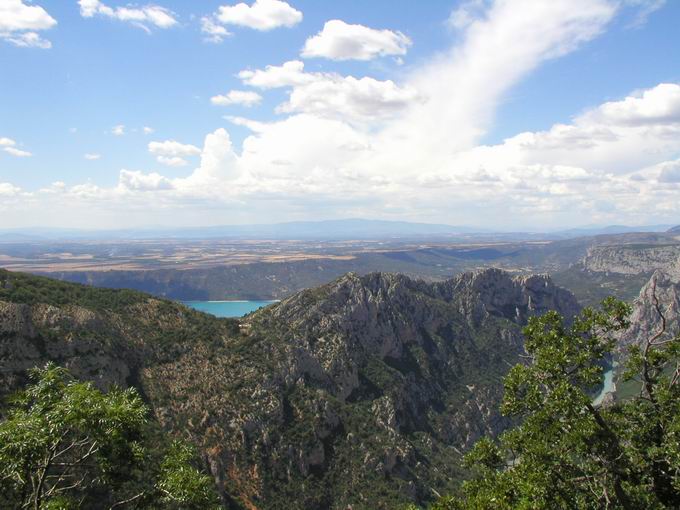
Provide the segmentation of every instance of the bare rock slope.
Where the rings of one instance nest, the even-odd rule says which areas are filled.
[[[522,351],[521,329],[529,316],[554,309],[570,317],[579,311],[575,299],[544,276],[513,277],[499,270],[486,270],[431,284],[392,274],[346,275],[323,287],[307,290],[238,321],[218,319],[140,293],[97,289],[0,271],[0,388],[4,394],[25,383],[25,369],[52,359],[73,369],[78,376],[93,380],[104,387],[112,383],[139,387],[160,423],[173,433],[186,436],[199,446],[228,507],[259,509],[392,508],[411,501],[422,503],[454,487],[463,475],[459,454],[484,433],[496,434],[510,424],[497,412],[502,393],[501,379]]]

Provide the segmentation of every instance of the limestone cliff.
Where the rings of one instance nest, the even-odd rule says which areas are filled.
[[[670,276],[661,271],[655,271],[647,284],[642,288],[638,297],[633,303],[633,311],[630,318],[631,326],[621,337],[617,350],[625,357],[627,347],[633,344],[638,344],[661,330],[662,324],[659,309],[666,320],[666,336],[677,335],[680,331],[680,283]],[[657,311],[656,302],[658,302],[659,308]]]
[[[225,506],[266,509],[392,508],[410,501],[422,503],[455,486],[463,475],[459,454],[483,434],[496,434],[509,425],[497,410],[502,394],[501,378],[522,352],[521,328],[528,316],[554,309],[570,317],[579,311],[575,299],[544,276],[513,277],[499,270],[486,270],[431,284],[394,274],[346,275],[328,285],[302,292],[237,322],[213,318],[176,304],[133,292],[96,289],[0,271],[0,370],[3,392],[21,386],[26,368],[52,359],[73,369],[76,374],[105,386],[114,383],[139,387],[162,426],[197,443],[223,495]]]
[[[672,244],[644,245],[616,245],[594,246],[590,248],[583,261],[584,269],[595,272],[606,272],[633,275],[632,274],[648,273],[650,274],[656,270],[661,270],[675,279],[680,279],[680,243]]]

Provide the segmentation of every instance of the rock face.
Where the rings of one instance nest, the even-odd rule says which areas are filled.
[[[544,276],[513,277],[499,270],[487,270],[436,283],[425,283],[394,274],[347,275],[326,286],[302,292],[237,322],[209,317],[176,304],[134,293],[126,295],[59,282],[57,297],[39,288],[50,280],[0,273],[0,357],[3,390],[21,385],[25,368],[53,359],[103,386],[113,383],[137,386],[144,394],[161,424],[172,432],[186,436],[199,446],[228,507],[259,509],[393,508],[412,501],[422,503],[454,487],[462,475],[460,453],[483,434],[496,434],[510,424],[497,412],[502,393],[502,377],[522,352],[521,328],[529,316],[554,309],[569,317],[579,312],[575,299]],[[16,289],[31,286],[30,299]]]
[[[638,344],[661,330],[662,325],[661,318],[655,305],[655,297],[658,302],[659,308],[666,319],[666,337],[675,335],[680,332],[680,282],[661,271],[656,271],[646,285],[642,288],[638,297],[633,304],[633,311],[630,318],[631,327],[622,335],[617,349],[621,355],[625,356],[628,346]]]
[[[680,279],[680,244],[650,245],[639,245],[633,244],[629,245],[595,246],[591,247],[583,261],[585,269],[595,272],[606,272],[633,275],[632,274],[648,273],[650,274],[656,270],[661,270],[675,279]]]
[[[451,489],[461,476],[460,453],[482,435],[498,433],[510,424],[497,412],[502,393],[501,377],[523,352],[520,329],[529,315],[556,309],[568,316],[579,311],[574,298],[542,276],[514,278],[501,271],[491,270],[464,275],[442,283],[423,283],[400,275],[374,274],[361,277],[351,273],[328,285],[303,292],[246,318],[241,324],[246,336],[238,359],[212,365],[208,381],[196,357],[186,358],[147,374],[152,381],[176,380],[177,390],[171,402],[191,393],[198,377],[215,386],[212,399],[181,409],[180,422],[204,411],[205,417],[194,433],[203,439],[214,473],[226,493],[233,494],[253,508],[277,508],[285,506],[295,508],[393,508],[409,501],[424,502],[433,496],[432,488],[441,492]],[[230,397],[218,388],[233,388]]]

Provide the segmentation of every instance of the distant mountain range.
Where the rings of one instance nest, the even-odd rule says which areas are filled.
[[[505,240],[550,239],[562,239],[586,236],[635,232],[665,232],[673,225],[657,225],[633,227],[620,225],[587,227],[545,232],[502,232],[475,227],[396,221],[357,219],[343,219],[341,220],[305,221],[267,224],[233,225],[202,227],[188,227],[176,228],[168,227],[106,230],[47,228],[43,227],[16,229],[0,229],[0,242],[32,242],[62,240],[180,239],[239,238],[243,239],[320,240],[380,239],[433,237],[440,238],[497,238]]]
[[[662,232],[671,231],[668,229],[672,226],[667,224],[663,224],[661,225],[637,226],[614,225],[599,227],[596,226],[570,229],[553,232],[554,235],[558,235],[564,237],[576,237],[613,234],[621,234],[637,232]]]

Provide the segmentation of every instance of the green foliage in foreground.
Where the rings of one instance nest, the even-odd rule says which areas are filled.
[[[43,369],[33,369],[31,376],[35,382],[14,398],[0,425],[0,507],[35,509],[107,508],[200,509],[218,507],[211,479],[194,466],[195,454],[189,446],[181,442],[165,443],[147,421],[148,411],[135,389],[122,390],[116,389],[104,394],[90,383],[75,381],[66,370],[50,364]]]
[[[591,389],[602,380],[602,365],[614,345],[613,334],[627,326],[628,307],[624,303],[609,299],[604,301],[601,312],[586,308],[570,326],[555,312],[531,319],[525,330],[527,363],[514,366],[505,379],[504,414],[520,418],[521,425],[503,434],[497,441],[487,438],[480,440],[466,457],[466,463],[476,476],[463,484],[461,497],[444,498],[431,508],[438,510],[471,509],[647,509],[680,508],[680,339],[665,336],[665,320],[658,305],[656,310],[663,319],[664,326],[658,334],[642,340],[631,352],[624,377],[639,379],[642,389],[635,397],[611,406],[595,407],[591,401]]]

